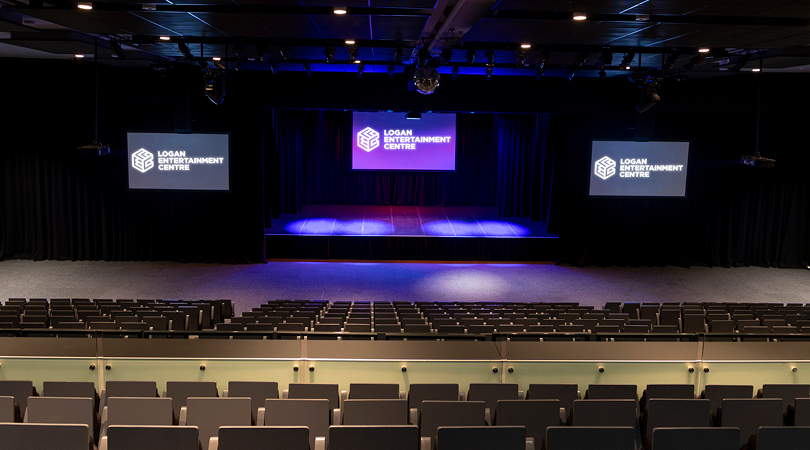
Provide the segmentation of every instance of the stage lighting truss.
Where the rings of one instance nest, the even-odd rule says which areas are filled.
[[[642,91],[641,96],[635,109],[640,113],[644,113],[656,105],[661,99],[658,90],[660,87],[659,80],[652,76],[647,76],[637,82]]]

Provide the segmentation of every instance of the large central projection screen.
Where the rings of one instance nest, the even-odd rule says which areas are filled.
[[[423,114],[420,120],[407,120],[405,113],[353,112],[352,170],[400,171],[455,171],[456,149],[456,114]]]
[[[685,197],[689,148],[689,142],[663,141],[654,141],[648,142],[593,140],[592,147],[590,174],[589,195],[596,197],[603,196],[626,197]]]

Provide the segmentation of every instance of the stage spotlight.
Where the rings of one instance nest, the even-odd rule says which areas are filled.
[[[547,50],[540,52],[537,55],[536,66],[539,68],[545,69],[549,61],[550,57],[550,52]]]
[[[394,64],[390,64],[388,67],[388,72],[389,78],[393,78],[395,72],[395,68]]]
[[[442,64],[449,64],[452,58],[453,51],[449,48],[443,48],[441,51],[441,58]]]
[[[519,67],[523,67],[528,66],[527,57],[527,51],[522,49],[518,51],[516,65]]]
[[[119,59],[126,59],[126,55],[123,50],[119,42],[111,39],[110,43],[110,47],[113,52],[114,52],[114,56]]]
[[[244,60],[246,59],[244,49],[242,45],[240,44],[235,44],[234,47],[234,51],[236,54],[237,60]]]
[[[570,69],[566,77],[567,81],[571,82],[574,77],[576,72],[585,62],[589,56],[589,52],[580,53]]]
[[[611,66],[613,61],[613,54],[607,50],[603,50],[601,54],[597,59],[595,64],[595,68],[602,70],[606,67]]]
[[[536,79],[539,80],[542,78],[545,72],[545,67],[539,66],[538,67],[535,76]]]
[[[495,55],[494,50],[490,49],[486,51],[487,65],[489,66],[493,66],[495,62]]]
[[[605,78],[606,76],[607,75],[605,70],[603,69],[601,69],[598,73],[598,74],[601,78]]]
[[[737,61],[736,65],[730,70],[735,73],[739,73],[744,66],[748,63],[751,58],[751,54],[749,53],[745,53],[747,54],[742,55]]]
[[[397,48],[395,49],[394,54],[394,60],[395,64],[402,64],[403,52],[402,48]]]
[[[272,74],[275,75],[278,73],[278,69],[276,65],[274,63],[270,62],[270,64],[269,68]]]
[[[365,68],[365,66],[363,62],[359,62],[358,66],[357,67],[357,74],[358,78],[362,78]]]
[[[183,55],[185,60],[189,61],[194,59],[194,57],[186,43],[182,41],[178,42],[178,49]]]
[[[702,63],[706,56],[702,53],[696,53],[689,62],[684,65],[683,69],[687,71],[691,70],[696,66]]]
[[[680,53],[676,51],[669,55],[663,67],[663,69],[667,71],[672,70],[680,55]]]
[[[459,66],[455,65],[452,70],[452,74],[453,80],[456,80],[458,76],[459,72]]]
[[[355,44],[350,47],[348,51],[349,53],[349,61],[353,63],[356,61],[358,50],[358,46]]]
[[[620,62],[620,67],[626,70],[628,70],[632,63],[635,58],[636,54],[634,51],[629,51],[624,57],[621,63]]]
[[[326,46],[324,51],[326,58],[326,62],[329,64],[333,64],[335,61],[335,50],[333,46]]]
[[[421,112],[417,111],[408,111],[406,114],[406,119],[411,120],[417,120],[421,119]]]
[[[466,54],[466,63],[469,64],[473,64],[476,54],[475,50],[473,49],[469,49]]]
[[[643,84],[641,97],[635,109],[640,113],[643,113],[656,105],[660,101],[660,97],[657,91],[660,86],[656,81],[648,77],[648,78]]]
[[[303,63],[303,67],[307,77],[311,77],[312,73],[311,68],[309,63]]]
[[[493,73],[493,69],[492,66],[488,66],[486,69],[486,80],[489,81],[491,80],[491,77]]]
[[[282,46],[279,46],[279,53],[283,60],[289,60],[291,59],[291,55],[288,48],[284,45],[280,45]]]
[[[207,71],[204,78],[205,82],[205,96],[216,105],[221,105],[224,101],[225,96],[224,91],[223,75],[219,70],[213,69]]]

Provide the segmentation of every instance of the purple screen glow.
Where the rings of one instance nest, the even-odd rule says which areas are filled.
[[[352,170],[404,170],[455,171],[456,135],[456,114],[423,114],[421,120],[407,120],[404,113],[353,112]]]

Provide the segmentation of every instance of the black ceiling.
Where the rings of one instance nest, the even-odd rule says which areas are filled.
[[[236,64],[235,43],[245,48],[243,68],[266,69],[268,62],[257,62],[256,44],[268,47],[268,54],[277,70],[302,70],[305,62],[315,71],[356,71],[356,66],[350,63],[348,39],[358,40],[357,60],[363,60],[365,72],[386,72],[394,60],[397,46],[405,51],[403,61],[394,68],[402,72],[418,48],[427,47],[437,59],[443,47],[453,49],[452,59],[439,69],[446,74],[456,65],[461,74],[484,74],[490,65],[497,75],[535,75],[543,51],[549,51],[548,74],[562,74],[580,56],[589,53],[582,67],[583,76],[596,76],[596,59],[605,47],[615,54],[613,64],[607,68],[609,76],[623,73],[617,65],[629,51],[637,52],[632,65],[660,69],[669,53],[680,53],[672,72],[681,71],[700,46],[715,49],[692,73],[711,75],[729,73],[741,55],[753,53],[745,71],[760,65],[769,70],[796,70],[810,62],[810,0],[398,0],[394,1],[372,0],[181,0],[151,4],[122,0],[94,2],[92,11],[79,10],[76,3],[0,0],[0,43],[36,50],[34,57],[69,58],[79,53],[92,58],[94,42],[99,41],[99,59],[109,64],[150,64],[165,59],[183,59],[177,43],[185,42],[195,57],[220,57]],[[116,58],[108,41],[119,41],[124,47],[126,62]],[[336,64],[325,64],[324,46],[335,45]],[[518,46],[531,43],[523,65],[518,63]],[[333,14],[335,6],[349,7],[346,15]],[[587,14],[587,20],[571,20],[574,12]],[[289,50],[287,60],[278,53],[281,46]],[[494,61],[488,65],[487,50],[494,51]],[[472,64],[468,64],[467,51],[475,50]],[[157,39],[162,35],[172,38],[168,42]]]

